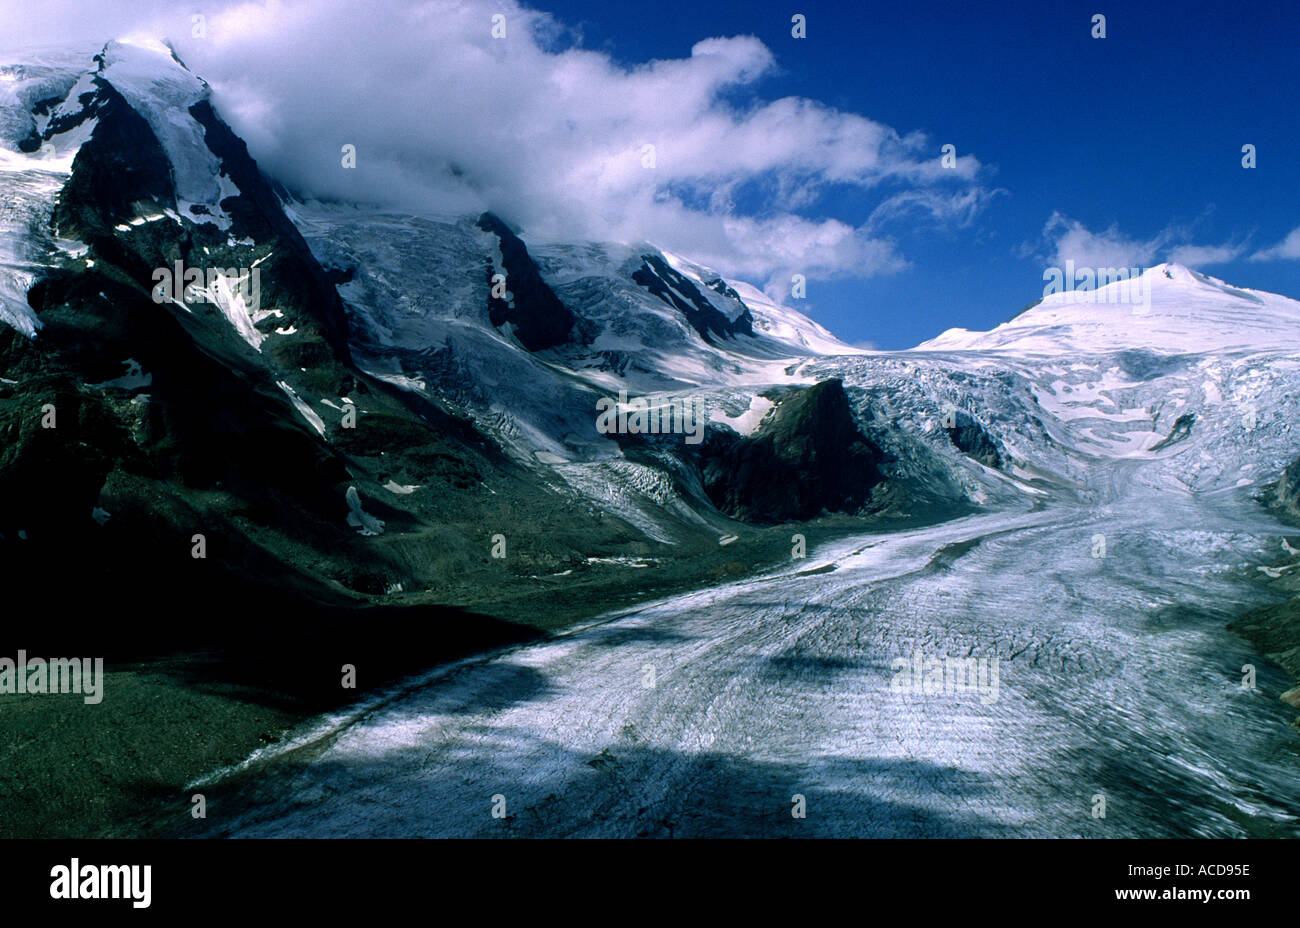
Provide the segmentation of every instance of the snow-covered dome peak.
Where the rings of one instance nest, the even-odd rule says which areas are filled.
[[[918,346],[918,350],[993,350],[1029,354],[1094,353],[1140,348],[1171,353],[1242,350],[1300,350],[1300,302],[1280,295],[1237,287],[1178,263],[1168,262],[1135,273],[1124,269],[1072,269],[1073,279],[1049,280],[1044,297],[1011,320],[985,333],[953,328]]]

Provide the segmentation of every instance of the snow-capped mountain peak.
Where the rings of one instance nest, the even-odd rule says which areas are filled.
[[[1048,281],[1048,289],[1057,288],[1011,320],[985,333],[955,328],[919,345],[917,350],[950,351],[993,351],[1027,354],[1091,353],[1141,348],[1168,353],[1300,349],[1300,302],[1280,295],[1237,287],[1177,263],[1164,263],[1118,279],[1107,273],[1125,269],[1102,269],[1104,284],[1093,270],[1075,272],[1069,265],[1058,281]]]
[[[99,57],[101,77],[124,97],[134,110],[145,118],[162,147],[170,163],[179,213],[197,223],[210,222],[225,230],[231,222],[219,205],[224,198],[238,195],[239,191],[223,173],[219,160],[206,145],[204,126],[191,114],[191,108],[210,99],[209,85],[186,68],[169,46],[157,40],[133,38],[109,42]]]

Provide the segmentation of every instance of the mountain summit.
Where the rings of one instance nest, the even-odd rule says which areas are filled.
[[[1051,293],[1011,320],[986,333],[953,328],[918,346],[916,350],[955,351],[994,351],[1032,354],[1091,353],[1139,347],[1171,353],[1187,353],[1284,348],[1300,349],[1300,302],[1276,294],[1233,287],[1221,280],[1172,262],[1145,269],[1139,276],[1086,289],[1067,289]]]

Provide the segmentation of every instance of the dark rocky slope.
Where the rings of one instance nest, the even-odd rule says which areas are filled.
[[[1294,521],[1300,522],[1300,457],[1284,470],[1276,487],[1274,497],[1275,505]]]
[[[958,411],[955,417],[955,427],[945,429],[953,445],[965,454],[989,467],[996,469],[1002,467],[1002,455],[997,445],[981,425],[966,413]]]
[[[733,320],[716,308],[690,280],[675,270],[657,255],[642,255],[642,265],[632,273],[633,280],[679,311],[705,342],[713,344],[715,339],[744,335],[753,336],[752,317],[747,307]],[[713,283],[715,291],[740,303],[738,294],[719,280]]]
[[[1257,647],[1267,657],[1289,673],[1297,684],[1279,697],[1288,704],[1300,710],[1300,554],[1293,553],[1270,566],[1275,576],[1262,575],[1270,587],[1291,594],[1291,599],[1250,611],[1232,622],[1229,627]],[[1285,469],[1269,501],[1284,520],[1300,524],[1300,458]],[[1300,537],[1293,537],[1288,542],[1292,550],[1300,546]],[[1300,716],[1295,723],[1300,728]]]
[[[840,380],[834,378],[796,392],[782,399],[752,436],[741,436],[729,431],[712,430],[701,449],[701,481],[706,493],[720,511],[749,522],[770,523],[812,519],[823,512],[855,512],[865,505],[874,486],[881,482],[884,454],[859,431]]]
[[[567,343],[576,319],[545,282],[522,240],[501,220],[491,213],[483,213],[478,220],[478,227],[497,236],[504,266],[508,300],[489,294],[489,315],[491,323],[499,328],[509,322],[521,344],[529,351],[537,351]],[[486,274],[489,286],[498,270],[489,261]]]

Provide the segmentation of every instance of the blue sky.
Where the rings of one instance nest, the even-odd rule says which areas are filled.
[[[897,272],[812,282],[804,309],[846,340],[904,348],[954,325],[988,329],[1041,294],[1043,268],[1058,256],[1058,240],[1077,223],[1076,245],[1100,245],[1121,257],[1167,259],[1182,245],[1218,249],[1231,260],[1186,262],[1234,283],[1300,297],[1300,258],[1251,261],[1251,256],[1276,246],[1300,225],[1300,3],[1280,2],[984,2],[847,3],[665,0],[616,5],[599,0],[549,0],[542,7],[581,33],[582,47],[603,50],[623,65],[685,57],[700,38],[753,34],[775,54],[776,67],[742,91],[757,101],[799,95],[881,122],[905,134],[916,130],[980,159],[979,185],[992,195],[970,221],[935,222],[908,215],[882,228],[909,266]],[[827,191],[801,214],[861,225],[888,189]],[[808,16],[807,39],[790,38],[790,16],[797,11]],[[1106,39],[1091,38],[1091,18],[1096,11],[1106,14]],[[1248,142],[1257,148],[1257,168],[1241,167],[1241,147]]]

